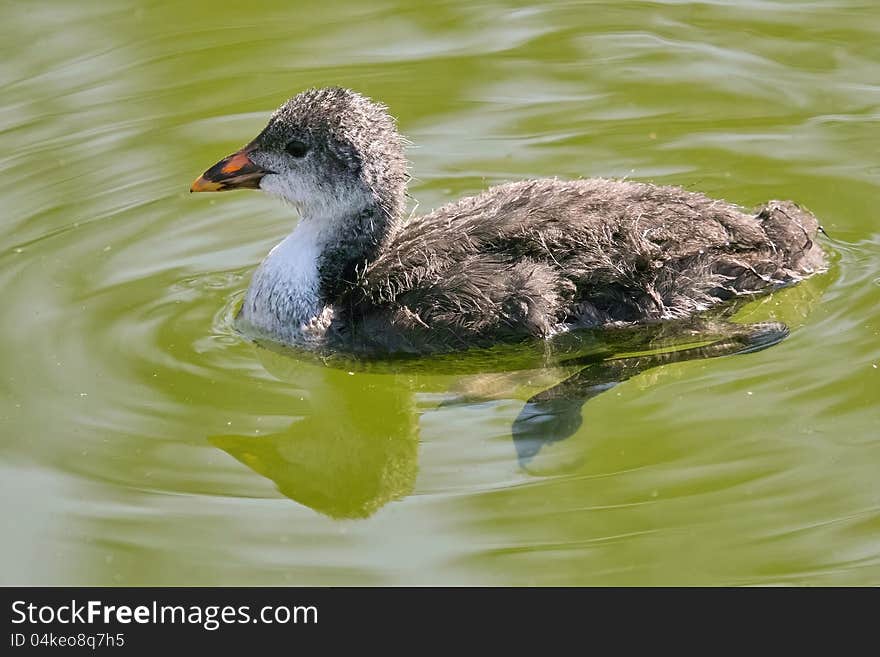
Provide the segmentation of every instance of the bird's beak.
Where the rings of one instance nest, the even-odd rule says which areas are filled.
[[[258,166],[249,158],[247,147],[221,160],[211,167],[192,183],[190,192],[208,192],[247,188],[258,189],[261,178],[265,175],[272,172]]]

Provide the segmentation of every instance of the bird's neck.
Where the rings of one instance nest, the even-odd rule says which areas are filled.
[[[311,337],[320,338],[333,318],[333,303],[355,285],[366,263],[374,259],[389,235],[396,220],[376,204],[369,204],[361,209],[327,216],[315,213],[305,213],[291,234],[274,247],[255,272],[241,309],[241,318],[261,333],[283,341],[299,341]]]

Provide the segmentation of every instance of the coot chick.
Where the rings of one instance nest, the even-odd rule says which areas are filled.
[[[386,107],[347,88],[323,88],[304,91],[280,106],[255,140],[207,170],[190,188],[194,193],[253,187],[280,197],[296,206],[301,216],[292,233],[271,251],[252,276],[238,319],[259,337],[306,348],[375,352],[433,353],[531,338],[549,338],[563,331],[687,317],[738,296],[762,294],[796,282],[825,268],[825,256],[816,242],[818,223],[814,215],[790,201],[770,201],[754,212],[677,187],[599,178],[575,180],[539,179],[502,184],[420,216],[406,217],[405,195],[408,178],[404,141]]]

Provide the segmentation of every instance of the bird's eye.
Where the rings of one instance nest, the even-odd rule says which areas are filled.
[[[293,157],[298,158],[305,156],[309,149],[309,145],[301,140],[294,139],[285,146],[285,150]]]

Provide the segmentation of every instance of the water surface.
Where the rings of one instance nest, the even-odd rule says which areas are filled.
[[[401,2],[239,2],[0,2],[0,209],[0,500],[0,584],[880,584],[880,217],[876,208],[880,193],[880,5],[857,0],[712,2],[405,3]],[[526,464],[519,459],[511,428],[526,399],[571,373],[563,367],[535,372],[501,372],[504,359],[488,359],[482,376],[437,366],[406,371],[328,366],[263,350],[238,336],[229,320],[258,261],[297,221],[287,208],[256,193],[189,196],[188,184],[202,170],[255,135],[275,106],[304,87],[328,84],[347,85],[388,103],[412,142],[413,195],[422,211],[495,183],[535,176],[617,176],[685,186],[749,206],[774,198],[795,198],[823,219],[834,264],[827,275],[744,308],[741,320],[782,319],[793,331],[783,344],[754,354],[670,364],[641,373],[587,402],[575,435],[547,445]]]

